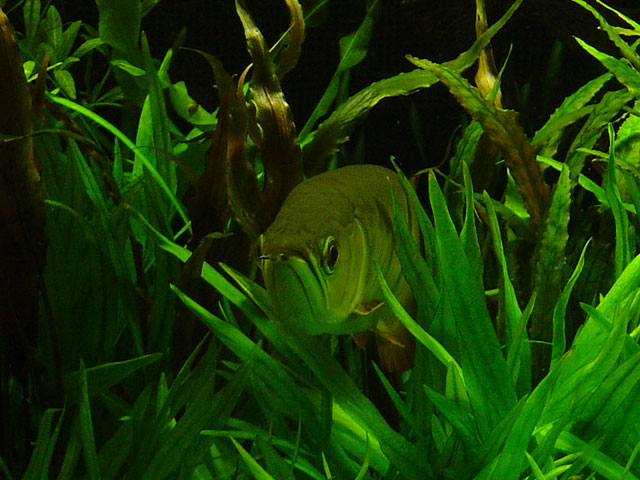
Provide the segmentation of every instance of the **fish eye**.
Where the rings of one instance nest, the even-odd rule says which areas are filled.
[[[327,273],[333,273],[336,263],[338,259],[338,250],[337,243],[334,237],[328,237],[325,242],[324,253],[324,266]]]

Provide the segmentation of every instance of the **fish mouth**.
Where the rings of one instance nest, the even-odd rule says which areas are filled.
[[[327,283],[314,266],[313,260],[309,261],[299,255],[277,255],[275,256],[261,256],[262,272],[268,294],[277,312],[283,315],[285,320],[296,324],[309,334],[314,335],[332,332],[331,326],[341,320],[334,318],[328,306]]]

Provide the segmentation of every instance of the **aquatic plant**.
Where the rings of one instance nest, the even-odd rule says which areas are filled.
[[[415,70],[375,82],[351,96],[341,97],[348,71],[365,56],[379,0],[370,0],[361,27],[341,41],[341,59],[332,81],[306,125],[297,132],[278,82],[295,65],[303,33],[303,18],[329,6],[327,1],[309,2],[309,12],[290,0],[291,28],[283,40],[290,48],[270,51],[242,2],[236,2],[254,65],[235,81],[215,58],[205,54],[214,71],[221,107],[208,113],[189,96],[186,84],[170,80],[171,49],[160,62],[153,57],[139,25],[157,1],[100,0],[98,29],[80,22],[64,25],[55,6],[27,0],[22,5],[25,30],[18,40],[35,123],[19,131],[1,131],[3,146],[33,141],[33,156],[24,151],[17,162],[22,173],[39,164],[42,190],[34,183],[26,193],[35,205],[29,226],[38,231],[37,204],[45,209],[48,250],[39,292],[30,299],[40,311],[37,339],[32,325],[17,323],[29,362],[25,371],[14,370],[8,355],[2,356],[3,434],[0,469],[7,478],[278,478],[357,478],[634,479],[640,477],[640,396],[638,213],[640,209],[636,99],[640,98],[640,58],[636,52],[640,24],[613,10],[624,27],[611,26],[597,9],[581,0],[572,0],[592,13],[620,53],[620,59],[576,40],[607,71],[568,97],[530,139],[519,126],[517,114],[499,106],[462,76],[518,6],[519,1],[459,57],[442,65],[409,56]],[[415,245],[400,217],[392,225],[403,270],[416,296],[419,312],[411,319],[379,280],[389,305],[418,342],[412,372],[391,380],[371,364],[385,391],[366,390],[361,351],[346,338],[312,337],[281,321],[256,278],[253,264],[206,263],[229,233],[245,255],[290,188],[303,177],[325,170],[355,127],[380,100],[429,87],[441,81],[470,115],[446,170],[429,169],[427,197],[421,198],[403,176],[404,188],[417,210],[425,245]],[[185,324],[175,321],[183,305],[209,330],[177,369],[170,361],[173,340]],[[506,180],[491,186],[498,196],[474,190],[478,169],[495,168]],[[207,308],[191,282],[201,278],[220,294]],[[78,66],[104,65],[100,82],[84,82],[76,72]],[[116,126],[107,110],[113,106],[135,121]],[[381,395],[391,398],[392,412],[377,408]],[[197,192],[189,208],[184,205],[191,189]],[[186,133],[176,126],[179,116],[189,127]],[[287,169],[277,161],[286,152]],[[3,346],[12,342],[3,329]]]

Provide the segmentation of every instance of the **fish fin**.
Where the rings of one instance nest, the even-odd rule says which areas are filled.
[[[361,315],[366,315],[374,311],[380,307],[385,303],[380,300],[374,300],[369,301],[360,303],[354,310],[354,313]]]
[[[412,368],[413,364],[415,348],[415,339],[403,325],[399,324],[392,330],[376,331],[377,346],[379,359],[382,369],[390,373],[399,372],[403,372]]]
[[[357,332],[351,335],[357,346],[362,350],[365,350],[370,343],[370,339],[373,333],[369,331],[363,331],[361,332]]]

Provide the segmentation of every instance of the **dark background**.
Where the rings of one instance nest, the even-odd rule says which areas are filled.
[[[503,83],[504,105],[520,112],[522,125],[530,134],[539,128],[564,98],[586,82],[604,71],[597,62],[579,47],[571,35],[578,36],[595,46],[614,55],[619,55],[588,12],[569,0],[526,0],[511,20],[492,42],[497,65],[501,66],[512,48]],[[373,82],[413,68],[404,57],[408,54],[438,62],[452,59],[470,46],[474,39],[475,4],[473,0],[382,0],[382,11],[374,28],[373,38],[366,58],[351,73],[351,94]],[[465,114],[444,88],[437,85],[410,97],[384,100],[372,111],[361,131],[354,133],[352,140],[364,134],[365,158],[368,163],[386,163],[391,154],[410,170],[440,163],[447,151],[447,146]],[[230,74],[240,73],[249,62],[243,32],[236,14],[233,0],[162,0],[143,20],[143,29],[148,36],[153,56],[162,58],[166,50],[174,45],[182,28],[185,34],[184,46],[204,50],[220,58]],[[327,85],[338,63],[338,42],[341,37],[355,30],[363,19],[366,6],[364,0],[331,0],[327,15],[314,26],[309,26],[298,66],[284,78],[283,89],[292,109],[298,128],[302,127]],[[192,96],[209,110],[214,110],[217,101],[210,68],[198,54],[182,50],[176,52],[170,73],[173,81],[184,80]],[[247,7],[270,44],[274,43],[288,26],[288,12],[282,0],[246,0]],[[97,26],[97,7],[90,1],[55,1],[65,22],[80,19]],[[612,0],[608,3],[640,21],[640,9],[636,0]],[[486,0],[490,22],[498,18],[511,5],[511,0]],[[418,149],[409,119],[410,107],[418,114],[425,154]],[[562,54],[558,72],[549,72],[549,61],[554,43]],[[602,7],[597,8],[616,25],[620,22]],[[466,75],[472,79],[475,68]],[[346,146],[353,149],[353,141]]]

